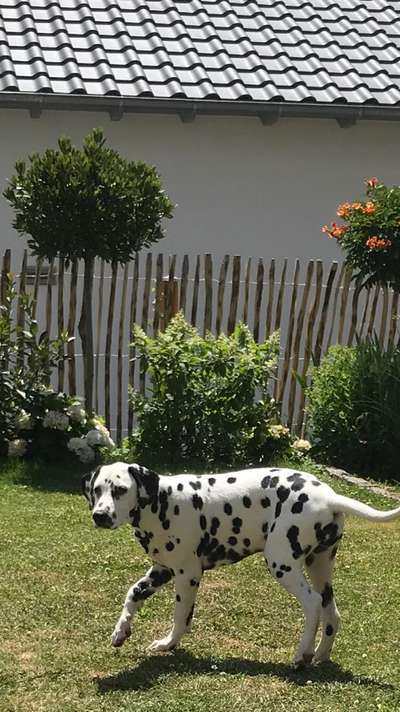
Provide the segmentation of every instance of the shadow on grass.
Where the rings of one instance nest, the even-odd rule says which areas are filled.
[[[97,685],[99,693],[104,694],[117,690],[147,690],[157,684],[159,680],[171,674],[190,675],[200,674],[217,675],[222,673],[230,675],[246,675],[251,677],[261,675],[276,677],[299,686],[303,686],[310,682],[325,683],[333,682],[345,684],[354,684],[389,690],[394,689],[392,685],[380,682],[371,678],[355,675],[349,670],[345,670],[339,665],[333,662],[324,663],[318,666],[295,670],[291,665],[282,663],[264,662],[242,658],[219,658],[194,656],[182,648],[170,654],[162,656],[155,655],[141,659],[136,667],[102,678],[96,677],[94,681]]]
[[[25,460],[11,463],[9,459],[2,459],[0,461],[0,482],[10,484],[26,486],[42,491],[51,492],[60,492],[76,494],[81,493],[81,481],[82,475],[90,469],[90,465],[85,465],[78,463],[74,467],[62,461],[42,462]]]

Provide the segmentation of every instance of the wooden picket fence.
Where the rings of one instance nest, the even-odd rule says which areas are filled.
[[[179,257],[148,253],[137,254],[133,261],[121,267],[98,261],[95,267],[95,282],[93,299],[95,359],[93,390],[96,411],[104,415],[107,423],[118,440],[133,428],[134,414],[128,402],[128,386],[146,389],[146,379],[139,374],[130,340],[131,327],[136,322],[150,335],[165,327],[172,315],[179,309],[200,332],[231,333],[239,320],[247,323],[257,341],[262,341],[278,329],[281,335],[281,353],[271,392],[280,404],[283,421],[298,435],[305,431],[305,394],[298,381],[307,381],[311,364],[318,364],[332,343],[352,345],[356,338],[376,333],[382,346],[399,336],[398,294],[384,288],[361,289],[349,269],[335,261],[324,264],[321,260],[279,260],[225,255],[218,265],[211,254]],[[61,362],[54,379],[55,387],[73,394],[83,394],[82,357],[77,325],[82,295],[83,269],[76,261],[67,267],[62,259],[47,264],[24,255],[21,266],[13,265],[9,249],[3,257],[0,291],[0,299],[4,298],[5,275],[12,272],[19,293],[30,292],[33,296],[39,327],[53,338],[64,330],[76,338],[67,345],[65,361]],[[18,306],[15,319],[23,327],[23,313]]]

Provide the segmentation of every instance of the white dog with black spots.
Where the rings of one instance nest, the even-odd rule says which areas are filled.
[[[256,552],[263,552],[268,569],[281,585],[298,599],[305,615],[305,628],[294,658],[295,666],[328,660],[339,625],[340,618],[333,593],[332,580],[335,556],[343,532],[344,514],[349,513],[376,522],[388,522],[400,516],[400,507],[387,512],[381,512],[354,499],[339,495],[312,475],[290,469],[266,468],[244,470],[226,474],[161,476],[141,465],[118,462],[111,465],[102,466],[82,479],[83,491],[89,502],[94,523],[98,527],[114,529],[125,523],[131,523],[137,539],[153,562],[147,573],[128,590],[121,614],[112,635],[112,645],[119,648],[130,635],[132,619],[145,600],[174,578],[176,599],[173,628],[165,638],[153,642],[149,649],[156,651],[172,650],[190,628],[198,588],[204,571],[226,564],[235,563]],[[315,651],[315,640],[319,624],[322,623],[322,636]],[[308,572],[310,582],[305,578],[304,569]]]

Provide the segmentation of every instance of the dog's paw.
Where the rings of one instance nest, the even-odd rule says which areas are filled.
[[[118,621],[118,622],[112,634],[111,639],[111,643],[113,647],[121,647],[127,638],[129,638],[131,634],[131,629],[129,621]]]
[[[163,652],[172,650],[176,647],[177,643],[170,635],[162,639],[153,641],[148,647],[147,650],[150,652]]]
[[[295,670],[300,670],[306,667],[307,666],[312,664],[314,658],[314,654],[312,653],[304,653],[299,659],[296,655],[296,657],[293,663],[293,666]]]

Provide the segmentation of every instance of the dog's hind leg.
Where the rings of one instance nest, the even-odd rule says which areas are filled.
[[[314,555],[312,554],[306,558],[307,571],[309,575],[314,588],[322,597],[321,619],[322,625],[322,634],[321,639],[316,651],[314,661],[317,662],[328,660],[333,646],[336,634],[340,624],[340,616],[335,601],[332,584],[336,547],[331,547],[326,551]]]
[[[174,621],[172,629],[166,637],[160,640],[156,640],[149,646],[149,650],[157,652],[171,650],[176,647],[185,632],[190,631],[190,626],[193,615],[195,601],[202,574],[201,570],[192,571],[185,569],[184,573],[175,572],[175,590],[176,594],[175,603]]]
[[[121,614],[113,632],[111,642],[114,647],[120,647],[131,634],[131,621],[133,616],[142,606],[145,600],[151,596],[159,590],[161,586],[168,582],[172,577],[172,572],[168,568],[155,564],[147,571],[145,575],[128,590]]]
[[[314,653],[316,632],[318,628],[322,599],[321,595],[311,588],[304,575],[302,568],[302,560],[294,559],[292,552],[286,544],[282,542],[282,538],[278,536],[269,536],[264,551],[267,565],[271,573],[287,591],[296,597],[301,605],[304,613],[305,619],[304,631],[294,657],[294,665],[297,667],[305,663],[311,663]]]

